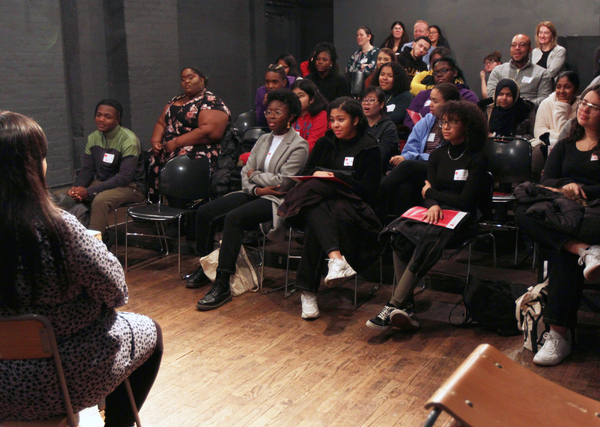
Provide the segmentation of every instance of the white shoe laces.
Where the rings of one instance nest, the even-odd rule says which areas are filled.
[[[385,305],[384,307],[377,316],[379,318],[383,320],[385,320],[389,318],[390,316],[390,314],[396,307]]]

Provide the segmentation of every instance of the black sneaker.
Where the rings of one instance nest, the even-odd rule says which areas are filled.
[[[390,316],[391,312],[398,308],[391,303],[392,302],[388,302],[383,308],[378,315],[367,321],[366,325],[370,328],[378,330],[388,330],[391,326]]]
[[[391,312],[390,317],[390,321],[392,325],[397,328],[405,330],[416,329],[420,328],[420,325],[415,315],[414,310],[412,304],[408,304],[403,308],[396,308]]]
[[[201,311],[207,311],[215,309],[219,307],[232,300],[232,297],[229,283],[223,283],[221,280],[217,279],[210,290],[205,296],[205,297],[198,301],[196,308]]]

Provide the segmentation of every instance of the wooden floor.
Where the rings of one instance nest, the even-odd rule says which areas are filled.
[[[490,343],[534,372],[589,397],[600,400],[599,336],[595,327],[583,325],[581,349],[556,368],[540,368],[532,365],[532,354],[522,348],[522,337],[505,338],[476,327],[460,329],[448,323],[448,313],[461,296],[428,290],[417,296],[417,313],[423,329],[414,335],[393,330],[379,335],[366,327],[364,323],[378,312],[391,295],[391,285],[382,286],[375,298],[355,310],[350,302],[352,283],[333,289],[323,288],[318,297],[322,316],[314,321],[302,320],[299,294],[284,300],[282,292],[244,294],[219,309],[208,312],[197,312],[195,305],[209,287],[190,291],[177,276],[176,256],[128,272],[129,304],[123,309],[148,315],[162,325],[165,349],[162,366],[156,382],[141,412],[144,427],[193,426],[420,426],[426,418],[425,401],[459,365],[478,344]],[[282,270],[266,268],[267,281],[283,283]],[[503,271],[483,267],[474,273],[487,277],[500,277]],[[530,286],[535,279],[533,273],[525,269],[517,276]],[[184,257],[184,271],[194,271],[197,261],[191,257]],[[360,289],[365,293],[372,284],[363,283]],[[435,267],[451,270],[450,262]],[[597,319],[591,315],[590,323],[597,323]],[[466,270],[461,263],[457,268]]]

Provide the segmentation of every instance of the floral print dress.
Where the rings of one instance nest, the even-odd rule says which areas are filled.
[[[186,96],[185,94],[179,95],[169,101],[169,107],[166,112],[165,117],[166,127],[162,142],[163,147],[169,141],[198,128],[198,115],[203,110],[217,110],[225,112],[229,118],[228,127],[231,120],[231,113],[225,104],[210,91],[206,90],[201,94],[183,105],[176,105],[175,103]],[[211,162],[211,168],[214,169],[219,153],[219,144],[197,144],[178,148],[177,150],[169,153],[163,151],[157,156],[151,156],[149,175],[149,188],[150,194],[155,194],[158,187],[158,177],[163,166],[172,158],[190,153],[194,154],[196,158],[204,156],[208,157]]]

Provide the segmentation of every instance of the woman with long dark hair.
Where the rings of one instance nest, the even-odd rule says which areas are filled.
[[[275,64],[283,66],[287,76],[293,77],[297,79],[302,77],[295,58],[294,56],[288,53],[284,53],[276,59]]]
[[[385,97],[386,112],[388,116],[397,126],[402,124],[406,114],[406,111],[413,98],[409,91],[410,85],[410,80],[406,71],[402,65],[396,62],[386,63],[374,73],[372,83],[373,86],[379,87],[383,90]]]
[[[139,409],[143,405],[159,369],[162,353],[161,328],[146,316],[114,310],[127,304],[128,294],[123,270],[118,260],[71,215],[55,207],[48,197],[45,175],[46,171],[47,141],[42,129],[31,119],[13,112],[0,111],[0,166],[4,172],[0,176],[0,266],[2,277],[0,284],[0,316],[14,316],[26,314],[38,314],[47,317],[53,326],[74,411],[93,406],[106,396],[105,427],[132,426],[134,421],[123,380],[128,377]],[[43,420],[60,416],[65,410],[55,367],[46,359],[0,360],[0,413],[3,420]]]
[[[309,143],[309,151],[311,151],[317,140],[324,135],[328,127],[328,123],[326,110],[328,103],[324,96],[320,93],[313,81],[306,79],[302,79],[294,82],[292,86],[292,91],[299,97],[302,107],[302,112],[294,124],[294,129]]]
[[[395,54],[399,54],[404,44],[408,43],[408,35],[405,29],[405,25],[400,21],[396,21],[390,27],[391,31],[390,35],[385,39],[380,48],[388,48],[392,50]]]

